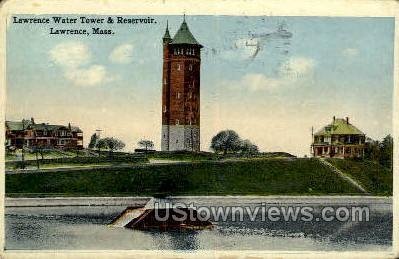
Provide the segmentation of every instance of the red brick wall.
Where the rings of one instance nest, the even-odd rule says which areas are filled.
[[[199,47],[195,47],[188,45],[177,46],[171,45],[164,45],[164,55],[162,89],[163,89],[162,108],[162,121],[163,125],[175,125],[178,119],[180,125],[189,125],[191,120],[191,125],[199,125],[200,107],[200,51]],[[183,53],[186,53],[185,49],[194,47],[195,55],[185,54],[174,54],[174,48],[184,49]]]

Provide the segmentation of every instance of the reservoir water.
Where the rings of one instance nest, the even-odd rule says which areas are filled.
[[[352,251],[390,251],[392,247],[392,202],[368,199],[351,199],[345,198],[339,199],[299,199],[291,198],[282,200],[260,197],[256,198],[228,199],[207,197],[203,198],[176,198],[174,202],[195,202],[196,206],[215,205],[224,206],[237,205],[253,207],[263,203],[274,205],[291,206],[309,206],[318,211],[329,205],[335,208],[343,206],[350,208],[351,205],[366,206],[370,209],[369,221],[343,221],[333,220],[328,222],[322,221],[277,221],[263,220],[258,216],[253,222],[248,214],[244,214],[244,221],[234,221],[228,216],[226,221],[216,221],[214,229],[208,230],[143,231],[107,226],[126,206],[115,205],[101,206],[74,206],[28,207],[6,207],[5,216],[6,249],[64,249],[123,250],[127,249],[144,250],[277,250],[306,251],[310,250],[339,251],[347,250]]]

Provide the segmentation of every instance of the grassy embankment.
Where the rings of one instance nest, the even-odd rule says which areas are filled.
[[[251,160],[218,162],[214,161],[201,161],[185,164],[154,165],[134,168],[95,169],[65,172],[19,174],[6,175],[6,195],[14,197],[21,196],[109,196],[129,195],[135,196],[174,195],[322,195],[361,194],[357,189],[340,178],[328,168],[315,159],[283,159],[277,158],[259,159]]]
[[[327,159],[329,162],[352,178],[360,183],[366,190],[372,194],[377,195],[392,195],[393,181],[393,174],[391,169],[386,168],[375,162],[369,161],[352,160],[332,159]]]

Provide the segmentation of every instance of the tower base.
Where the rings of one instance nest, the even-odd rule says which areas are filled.
[[[200,152],[200,130],[199,126],[195,125],[162,125],[162,132],[161,151],[189,151]]]

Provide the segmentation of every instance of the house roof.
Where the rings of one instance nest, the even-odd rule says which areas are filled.
[[[7,121],[5,122],[6,126],[7,129],[15,131],[20,130],[26,129],[33,123],[29,120],[24,120],[20,121]]]
[[[334,119],[332,123],[324,127],[320,130],[315,133],[314,135],[319,136],[342,135],[365,135],[365,134],[353,125],[348,122],[344,119],[338,118],[339,119]]]
[[[185,20],[184,20],[179,29],[173,38],[171,43],[169,44],[186,44],[197,45],[201,47],[202,47],[194,37],[190,31],[187,24]]]
[[[25,129],[44,130],[50,131],[65,128],[66,130],[69,126],[59,125],[54,125],[43,123],[34,123],[30,120],[23,120],[21,121],[6,121],[6,128],[12,131],[21,131]],[[71,129],[72,132],[82,132],[80,128],[78,127],[72,126]]]

